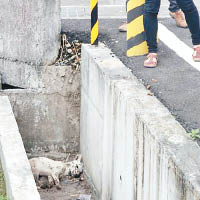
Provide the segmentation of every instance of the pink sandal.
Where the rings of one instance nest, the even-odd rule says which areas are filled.
[[[196,62],[200,62],[200,45],[197,46],[193,48],[194,50],[194,52],[192,56],[194,61]]]
[[[158,57],[156,53],[149,53],[147,56],[147,58],[144,62],[144,67],[149,68],[153,68],[157,67],[158,61]]]

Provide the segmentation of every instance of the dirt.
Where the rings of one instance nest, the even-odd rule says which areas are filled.
[[[67,180],[63,180],[61,183],[62,188],[61,190],[57,190],[56,187],[54,187],[50,189],[39,189],[39,192],[41,196],[41,200],[79,200],[81,194],[90,195],[91,195],[91,200],[94,200],[94,196],[92,195],[92,191],[90,187],[84,177],[83,178],[82,180],[77,179]]]

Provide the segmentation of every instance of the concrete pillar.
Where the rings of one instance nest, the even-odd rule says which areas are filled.
[[[32,65],[45,65],[50,64],[55,61],[58,54],[59,46],[59,42],[61,29],[60,10],[60,0],[0,0],[0,58],[15,62],[19,62],[26,63]]]

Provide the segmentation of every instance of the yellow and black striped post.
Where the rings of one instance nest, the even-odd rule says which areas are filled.
[[[98,0],[91,0],[91,44],[94,45],[98,45],[98,35],[99,31],[98,28],[99,30],[98,23]]]
[[[144,55],[148,53],[148,49],[146,40],[145,39],[144,25],[143,22],[144,6],[145,0],[129,0],[127,4],[127,57]]]

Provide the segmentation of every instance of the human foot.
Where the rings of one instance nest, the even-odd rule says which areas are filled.
[[[176,23],[177,26],[183,28],[187,28],[188,27],[185,19],[185,16],[182,10],[179,10],[175,12],[169,12],[170,16],[175,19]]]
[[[153,68],[157,67],[158,62],[158,58],[157,53],[149,53],[147,56],[147,58],[144,62],[144,67],[149,68]]]
[[[193,47],[194,51],[192,56],[194,61],[196,62],[200,62],[200,45],[196,45]]]

